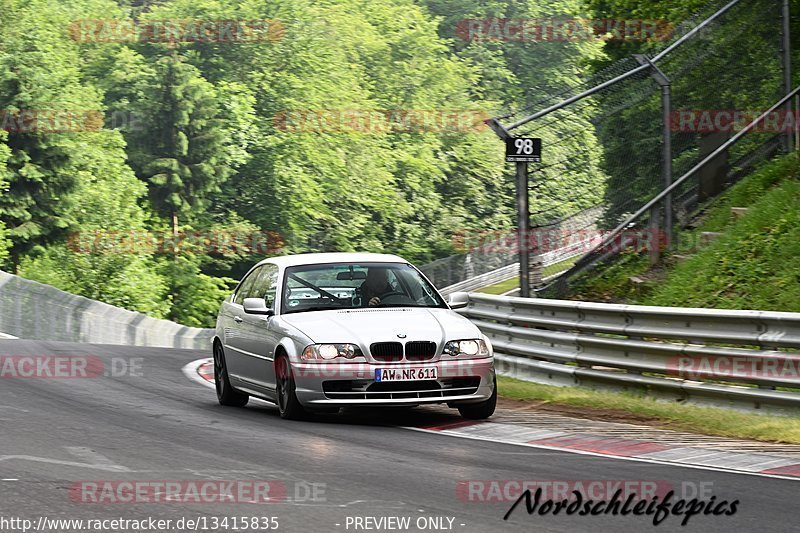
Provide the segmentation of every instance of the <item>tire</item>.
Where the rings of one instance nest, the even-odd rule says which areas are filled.
[[[280,415],[282,419],[297,420],[305,418],[307,414],[305,410],[299,402],[296,395],[296,386],[288,357],[284,354],[280,354],[276,360],[276,397]]]
[[[214,359],[214,370],[215,386],[219,403],[224,406],[239,407],[245,406],[249,400],[249,395],[235,390],[230,383],[224,352],[221,343],[216,342],[213,349]]]
[[[496,377],[494,380],[494,385],[492,394],[489,399],[479,403],[470,404],[466,404],[458,406],[459,413],[464,418],[474,420],[481,420],[489,418],[495,412],[497,400],[497,388]]]

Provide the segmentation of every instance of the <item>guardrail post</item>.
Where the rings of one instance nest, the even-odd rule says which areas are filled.
[[[773,385],[766,385],[762,383],[760,383],[759,385],[758,383],[758,388],[764,390],[770,390],[774,391],[778,388]],[[764,350],[768,347],[764,345],[766,344],[758,343],[757,346],[759,350]],[[763,371],[763,362],[759,365],[759,369]]]

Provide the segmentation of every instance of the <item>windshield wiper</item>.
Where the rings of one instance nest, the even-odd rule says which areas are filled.
[[[294,309],[296,310],[289,309],[284,312],[284,314],[289,314],[310,311],[318,311],[339,310],[343,310],[352,309],[352,307],[340,307],[318,306],[312,306],[310,307],[304,307],[300,309]]]
[[[438,306],[433,305],[411,304],[380,304],[376,306],[371,306],[369,307],[384,308],[409,307],[410,308],[437,308]]]

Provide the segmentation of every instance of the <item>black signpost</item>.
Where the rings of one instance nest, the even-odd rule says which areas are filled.
[[[541,162],[541,152],[542,144],[540,138],[506,138],[506,161],[516,163],[516,188],[518,219],[518,238],[520,273],[520,296],[525,297],[530,297],[530,253],[528,246],[530,234],[528,186],[528,163],[532,162],[537,163]]]

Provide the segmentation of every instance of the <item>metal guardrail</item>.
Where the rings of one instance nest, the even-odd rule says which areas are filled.
[[[468,292],[502,282],[519,275],[519,263],[515,263],[497,269],[487,273],[476,276],[450,286],[439,289],[439,292],[445,297],[456,292]]]
[[[519,276],[519,263],[514,263],[485,274],[471,278],[459,283],[438,290],[445,297],[456,292],[468,292],[487,287]],[[554,273],[544,278],[543,282],[547,283],[555,279],[568,269],[565,266],[562,271]],[[512,290],[518,295],[519,293],[519,286]],[[574,254],[566,257],[569,259],[581,254]]]
[[[797,410],[800,406],[800,353],[780,350],[800,348],[800,313],[652,307],[493,296],[475,293],[469,294],[469,306],[461,311],[491,339],[495,349],[497,366],[500,373],[546,383],[573,386],[603,387],[661,395],[718,406]],[[21,338],[138,346],[156,346],[207,349],[213,330],[186,327],[81,297],[0,271],[0,331]]]
[[[492,296],[473,293],[469,295],[469,306],[460,312],[472,320],[491,340],[495,349],[498,369],[501,373],[545,383],[633,391],[719,406],[779,410],[800,408],[800,354],[778,349],[800,349],[800,313],[656,307]]]

